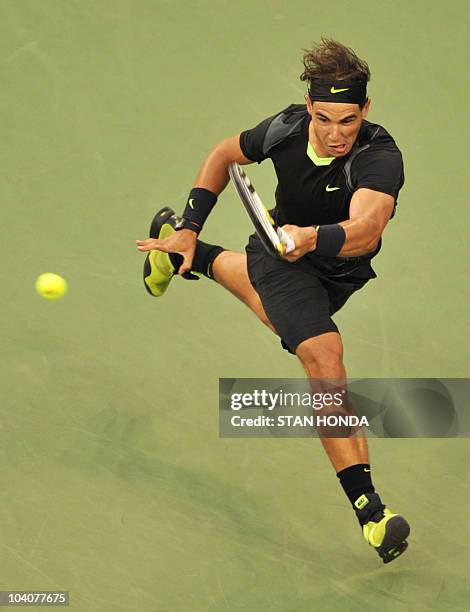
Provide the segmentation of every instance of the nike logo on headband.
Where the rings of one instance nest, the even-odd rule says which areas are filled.
[[[334,94],[346,91],[350,89],[351,88],[346,88],[336,89],[333,85],[330,90],[331,93]]]

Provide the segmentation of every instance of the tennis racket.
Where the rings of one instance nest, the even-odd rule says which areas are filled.
[[[292,237],[284,231],[277,225],[264,205],[247,175],[238,163],[231,163],[229,167],[229,175],[242,202],[255,228],[258,237],[269,254],[279,258],[295,249],[295,243]]]

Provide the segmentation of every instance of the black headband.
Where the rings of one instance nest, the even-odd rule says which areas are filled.
[[[352,103],[362,105],[367,101],[367,81],[353,81],[355,82],[341,80],[335,81],[331,81],[311,80],[309,87],[309,96],[312,101],[320,101],[342,103]]]

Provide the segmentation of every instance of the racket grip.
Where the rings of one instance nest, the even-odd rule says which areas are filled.
[[[277,233],[282,245],[284,245],[284,254],[287,254],[295,250],[295,242],[293,238],[286,232],[280,228],[277,228]]]

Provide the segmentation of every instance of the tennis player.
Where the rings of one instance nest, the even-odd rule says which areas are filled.
[[[303,55],[304,70],[300,78],[307,83],[306,104],[293,104],[262,121],[255,127],[223,140],[214,147],[201,167],[181,218],[168,208],[159,211],[152,222],[149,239],[137,241],[138,249],[148,253],[144,267],[144,283],[151,296],[162,296],[176,273],[188,279],[197,278],[195,272],[213,279],[250,307],[260,320],[280,336],[284,348],[299,358],[309,379],[327,379],[346,382],[341,335],[332,317],[355,292],[376,276],[370,262],[380,250],[382,233],[395,212],[398,194],[404,182],[402,155],[390,134],[381,126],[366,120],[371,104],[366,92],[370,74],[369,66],[351,50],[335,40],[323,38]],[[242,164],[260,163],[269,158],[273,162],[278,181],[273,218],[294,238],[296,249],[280,260],[269,256],[255,234],[250,236],[245,255],[197,239],[205,221],[228,182],[228,167],[231,162]],[[410,528],[406,520],[385,507],[373,485],[366,438],[362,434],[344,438],[322,437],[322,442],[362,528],[364,538],[378,553],[385,564],[405,552]]]

